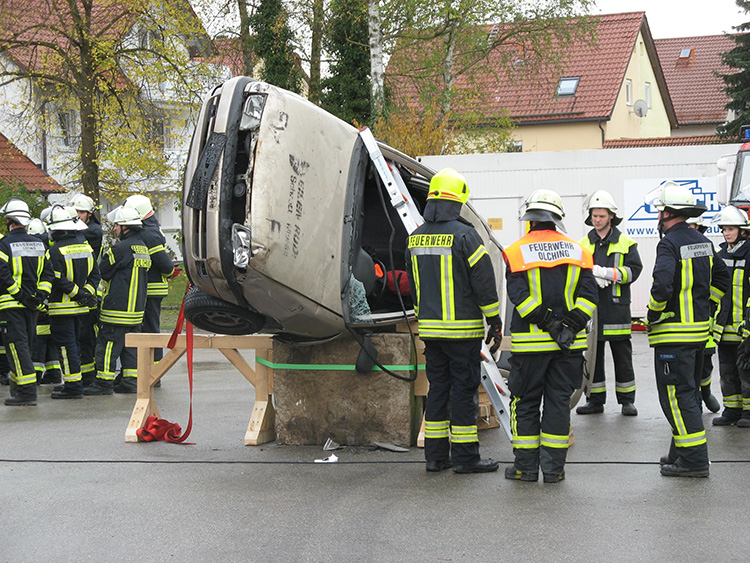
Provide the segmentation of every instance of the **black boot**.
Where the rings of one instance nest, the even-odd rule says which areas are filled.
[[[600,413],[604,413],[604,405],[600,403],[589,400],[585,405],[581,406],[576,409],[576,413],[582,415]]]
[[[112,395],[113,393],[114,384],[112,380],[107,380],[100,378],[96,378],[94,382],[90,386],[83,389],[83,394],[88,396],[93,395]]]
[[[83,399],[83,388],[80,380],[75,382],[66,382],[60,390],[53,390],[51,397],[53,399]]]
[[[683,467],[677,463],[662,465],[660,471],[663,476],[678,477],[684,477],[705,478],[709,476],[709,466],[698,468]]]
[[[737,422],[737,427],[740,428],[750,428],[750,411],[744,410],[741,418]]]
[[[446,469],[450,469],[453,465],[450,460],[426,460],[426,472],[439,472]]]
[[[510,465],[505,468],[505,478],[511,480],[517,480],[527,482],[537,482],[539,476],[538,472],[525,472],[517,469],[514,465]]]
[[[713,419],[712,424],[716,426],[726,426],[735,425],[740,419],[742,415],[741,409],[731,408],[725,408],[723,412],[720,416]]]
[[[40,384],[59,384],[62,382],[62,378],[60,370],[55,369],[51,369],[46,371],[40,380]]]
[[[454,465],[453,469],[454,473],[464,474],[469,473],[481,473],[498,471],[497,470],[499,466],[499,462],[498,462],[490,458],[486,459],[480,459],[473,463],[461,465]]]
[[[88,387],[95,381],[96,377],[96,372],[87,372],[82,374],[82,380],[81,378],[82,385],[84,388]]]
[[[636,416],[639,414],[638,413],[637,409],[633,403],[623,403],[622,405],[622,409],[621,411],[624,416]]]
[[[9,373],[3,373],[5,374],[0,374],[0,385],[4,385],[6,386],[10,385],[10,377]]]
[[[721,406],[719,402],[715,396],[709,392],[705,395],[703,395],[703,401],[708,410],[714,413],[718,412],[720,410]]]
[[[137,377],[122,377],[120,381],[114,385],[114,392],[124,394],[133,394],[137,393]]]
[[[16,389],[15,396],[10,397],[5,399],[4,404],[10,406],[33,406],[37,405],[37,387],[35,381],[32,384],[18,385]]]

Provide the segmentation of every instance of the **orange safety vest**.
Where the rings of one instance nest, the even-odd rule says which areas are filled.
[[[535,268],[552,268],[564,264],[575,265],[585,269],[593,269],[593,256],[591,252],[567,236],[557,231],[551,230],[533,230],[503,251],[504,258],[512,273],[524,271]]]

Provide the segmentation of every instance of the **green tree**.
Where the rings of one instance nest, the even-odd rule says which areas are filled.
[[[330,67],[330,76],[323,80],[322,107],[347,122],[369,123],[371,114],[370,93],[369,58],[367,10],[367,0],[333,0],[331,4],[331,13],[328,24],[328,32],[325,42],[326,48],[332,59]]]
[[[41,190],[30,191],[24,182],[4,178],[0,178],[0,205],[15,197],[24,200],[29,206],[31,217],[38,217],[42,210],[48,205]]]
[[[420,131],[432,126],[444,128],[444,150],[452,152],[502,151],[508,147],[513,125],[507,112],[500,108],[488,113],[483,84],[488,78],[501,73],[520,83],[527,75],[536,77],[559,66],[564,59],[565,45],[573,41],[593,41],[591,21],[584,17],[573,17],[587,13],[594,0],[520,0],[516,2],[497,2],[493,0],[442,0],[429,3],[405,0],[386,0],[380,7],[383,40],[392,53],[388,67],[387,88],[392,94],[385,109],[386,121],[416,118],[429,121],[415,124]]]
[[[735,138],[739,136],[741,126],[750,124],[750,33],[750,22],[746,22],[734,28],[738,33],[731,36],[737,45],[729,51],[722,54],[722,61],[731,69],[736,69],[735,73],[719,74],[726,84],[724,90],[732,100],[724,107],[734,112],[734,119],[717,127],[717,131],[720,136],[726,138]],[[750,13],[750,1],[744,0],[736,0],[737,6],[744,10],[745,14]]]
[[[300,93],[301,79],[300,70],[295,57],[292,45],[294,37],[288,21],[289,16],[281,0],[261,0],[254,13],[249,15],[248,19],[253,32],[251,39],[252,50],[258,58],[262,60],[261,79],[274,85],[295,92]]]
[[[98,202],[101,191],[115,200],[131,189],[150,189],[175,173],[164,157],[164,144],[170,142],[170,132],[181,132],[185,123],[198,108],[207,85],[217,80],[215,71],[195,58],[205,52],[207,44],[204,30],[186,0],[169,1],[131,0],[50,0],[36,4],[32,12],[25,0],[0,0],[0,56],[5,55],[7,63],[0,66],[0,86],[21,85],[28,95],[16,101],[16,115],[27,118],[33,129],[45,132],[56,130],[68,141],[74,139],[59,165],[64,175],[71,180],[68,186],[82,190]]]

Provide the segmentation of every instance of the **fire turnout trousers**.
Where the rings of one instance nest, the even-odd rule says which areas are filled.
[[[81,317],[81,323],[79,341],[79,351],[81,363],[81,370],[82,374],[92,374],[91,377],[96,373],[95,359],[95,355],[98,327],[98,310],[91,310],[88,314]]]
[[[654,360],[657,388],[661,407],[672,429],[672,438],[668,457],[678,461],[681,466],[691,468],[703,468],[709,465],[705,428],[703,424],[700,405],[698,401],[698,390],[703,368],[703,356],[704,346],[700,344],[685,344],[654,347]]]
[[[125,347],[125,335],[132,332],[140,332],[140,325],[114,325],[107,323],[103,323],[99,329],[95,357],[97,373],[97,378],[111,381],[115,379],[116,362],[119,357],[121,364],[123,377],[137,377],[137,356],[135,348]]]
[[[568,354],[561,352],[513,354],[510,359],[510,371],[508,384],[512,395],[511,406],[511,422],[515,467],[522,472],[537,473],[540,466],[544,474],[561,474],[564,468],[569,443],[570,423],[570,398],[574,390],[581,386],[583,370],[583,351],[576,351]],[[542,401],[544,405],[540,413]]]
[[[594,376],[588,401],[604,405],[606,401],[605,350],[605,343],[609,343],[614,365],[616,398],[619,404],[634,403],[636,387],[632,356],[632,343],[631,338],[620,340],[598,341]]]
[[[146,302],[144,316],[140,331],[146,333],[160,333],[160,321],[161,305],[163,297],[154,297],[148,296]],[[161,360],[163,356],[163,348],[154,348],[154,362],[157,362]]]
[[[462,339],[453,341],[445,340],[425,340],[426,373],[430,384],[427,399],[425,415],[425,459],[438,461],[451,459],[455,465],[463,465],[475,463],[480,459],[477,429],[478,403],[477,391],[480,384],[481,339]]]
[[[79,340],[81,321],[81,317],[77,315],[51,315],[49,319],[52,339],[59,352],[61,368],[62,368],[64,382],[69,383],[81,382],[81,364],[79,348]]]
[[[37,375],[38,383],[45,374],[57,381],[61,379],[60,374],[61,369],[58,350],[52,341],[52,334],[40,334],[38,330],[32,348],[32,357]]]
[[[37,384],[36,372],[31,355],[31,349],[35,336],[38,312],[25,308],[9,308],[0,310],[0,327],[5,345],[8,362],[12,373],[11,380],[20,385]]]
[[[699,400],[706,400],[711,394],[711,385],[713,369],[713,362],[714,348],[705,348],[703,355],[703,366],[701,372]]]
[[[718,343],[719,354],[720,381],[723,398],[724,413],[740,417],[744,412],[746,417],[750,415],[750,373],[739,369],[737,365],[737,350],[739,343]]]

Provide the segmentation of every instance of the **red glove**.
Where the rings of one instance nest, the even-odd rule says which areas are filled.
[[[398,289],[396,289],[396,283],[394,280],[394,271],[388,270],[386,276],[387,280],[386,281],[388,290],[395,294],[395,293],[399,293],[403,296],[410,296],[410,289],[406,272],[401,270],[396,270],[395,272],[396,280],[398,280]]]

